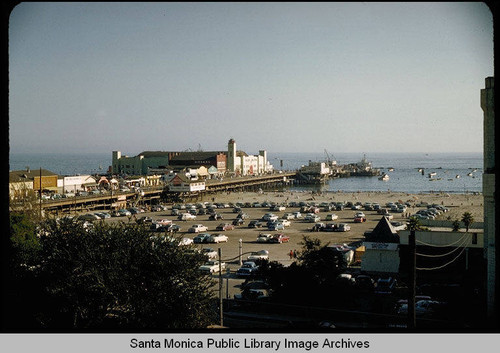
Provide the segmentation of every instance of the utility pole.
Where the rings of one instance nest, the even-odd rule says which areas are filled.
[[[410,227],[409,242],[409,279],[408,318],[408,329],[415,329],[416,327],[415,303],[416,287],[416,250],[415,227],[413,226]]]
[[[218,251],[219,273],[219,299],[220,319],[220,326],[223,327],[223,306],[222,287],[222,266],[221,253],[221,249],[219,246]]]
[[[40,173],[39,171],[40,181],[40,204],[39,202],[40,208],[40,219],[42,219],[42,169],[40,166]]]

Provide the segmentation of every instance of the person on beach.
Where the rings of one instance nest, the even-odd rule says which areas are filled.
[[[290,260],[293,259],[294,254],[293,251],[294,250],[290,250],[289,254]]]
[[[297,259],[295,258],[297,258],[297,253],[295,249],[293,251],[293,258]]]

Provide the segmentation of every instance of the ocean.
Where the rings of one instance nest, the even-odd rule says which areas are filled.
[[[298,185],[291,187],[292,190],[301,191],[341,191],[345,192],[368,191],[387,191],[417,193],[442,192],[453,193],[463,193],[482,192],[483,153],[366,153],[366,159],[371,162],[373,167],[387,173],[391,178],[387,181],[382,181],[375,177],[355,177],[334,179],[322,186]],[[10,153],[9,160],[9,170],[21,170],[29,167],[33,170],[41,168],[49,170],[60,175],[67,175],[105,173],[111,164],[111,152],[107,153],[76,154],[58,153]],[[276,153],[268,152],[268,159],[276,170],[295,170],[312,161],[325,161],[328,157],[340,164],[360,162],[364,155],[360,153],[341,153],[327,156],[326,153]],[[431,171],[436,173],[432,180],[427,176]],[[418,170],[422,167],[425,172],[423,176]],[[394,167],[394,171],[387,170]],[[467,175],[472,172],[472,176]]]

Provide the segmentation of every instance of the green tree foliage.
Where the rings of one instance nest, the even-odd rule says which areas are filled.
[[[466,232],[468,232],[469,228],[474,221],[474,218],[470,212],[464,212],[461,220],[464,224],[466,229]]]
[[[346,268],[346,262],[342,253],[337,251],[326,244],[322,244],[319,239],[313,239],[308,236],[303,236],[302,247],[298,254],[298,261],[292,263],[290,266],[286,267],[276,262],[270,262],[261,266],[258,274],[269,284],[271,299],[280,303],[299,304],[310,304],[321,305],[329,304],[343,291],[336,291],[340,287],[336,277]]]
[[[457,219],[453,221],[452,226],[452,231],[454,232],[458,232],[460,228],[460,221]]]
[[[40,262],[33,270],[33,278],[41,284],[40,292],[43,302],[38,303],[38,312],[33,314],[41,326],[46,328],[101,329],[113,329],[120,328],[138,330],[191,328],[203,328],[214,321],[211,288],[213,284],[211,278],[201,274],[198,269],[205,259],[203,255],[188,247],[178,246],[179,239],[153,235],[143,226],[121,223],[115,224],[95,223],[85,228],[82,223],[69,220],[57,221],[53,220],[44,223],[40,233]]]
[[[413,217],[410,217],[408,222],[407,225],[407,229],[411,231],[413,230],[414,231],[422,230],[422,226],[419,219],[417,217],[411,216]]]

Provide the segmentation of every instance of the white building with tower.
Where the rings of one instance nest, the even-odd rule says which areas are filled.
[[[258,155],[249,155],[242,151],[238,151],[237,149],[235,140],[231,138],[228,143],[227,170],[229,173],[233,173],[237,175],[259,175],[272,172],[274,168],[267,159],[267,152],[264,150],[260,150]]]

